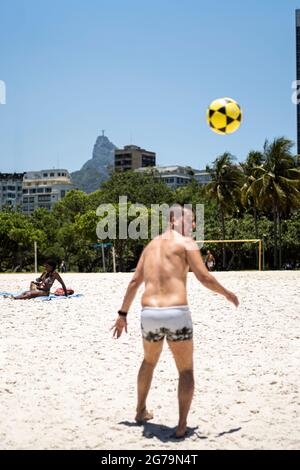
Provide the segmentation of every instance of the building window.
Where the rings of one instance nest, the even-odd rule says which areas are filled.
[[[61,198],[64,198],[66,193],[66,191],[65,190],[61,190]]]
[[[44,188],[37,188],[37,193],[43,193],[44,192]]]
[[[52,188],[46,187],[45,192],[47,193],[51,193],[52,192]]]
[[[31,194],[35,194],[36,192],[36,188],[33,188],[29,190],[30,195]]]
[[[43,176],[44,177],[48,177],[48,173],[44,173]]]
[[[23,189],[23,194],[28,194],[28,189]]]
[[[142,167],[154,166],[155,164],[155,157],[153,156],[146,155],[142,155]]]
[[[59,178],[61,175],[60,171],[58,174]]]
[[[46,195],[42,195],[38,196],[38,201],[41,202],[50,202],[50,200],[51,196],[49,195],[50,196]]]
[[[50,172],[50,177],[54,177],[55,175],[56,174],[52,172],[51,174]]]

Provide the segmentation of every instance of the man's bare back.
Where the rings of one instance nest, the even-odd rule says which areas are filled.
[[[198,280],[207,288],[224,296],[237,306],[238,302],[237,298],[234,294],[223,287],[207,269],[200,254],[199,248],[194,240],[190,237],[182,235],[173,230],[168,231],[152,240],[143,251],[137,266],[135,274],[131,282],[132,288],[137,287],[143,282],[145,283],[145,290],[142,296],[141,302],[143,307],[147,306],[152,307],[166,307],[182,305],[187,305],[187,292],[186,288],[187,276],[189,269],[193,272]],[[122,307],[127,312],[132,299],[130,286],[129,291],[124,300]]]
[[[187,245],[185,238],[175,232],[170,231],[169,236],[159,236],[152,240],[145,249],[143,255],[143,278],[145,285],[145,290],[141,299],[142,306],[161,307],[165,307],[183,305],[187,305],[187,295],[186,288],[187,274],[189,270],[186,251]]]

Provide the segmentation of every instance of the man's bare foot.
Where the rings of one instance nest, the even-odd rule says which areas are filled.
[[[178,425],[177,429],[176,427],[175,436],[177,438],[182,438],[186,435],[187,431],[187,423],[183,424],[182,426],[182,424]]]
[[[145,408],[140,411],[138,411],[136,415],[135,420],[138,423],[136,424],[141,424],[152,419],[153,419],[153,414],[150,412]]]

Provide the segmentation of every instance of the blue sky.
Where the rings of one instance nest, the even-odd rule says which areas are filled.
[[[157,153],[157,163],[162,164],[185,164],[201,169],[224,151],[230,151],[242,162],[250,149],[260,149],[265,139],[283,135],[296,140],[296,109],[291,100],[292,82],[295,78],[295,28],[294,11],[300,3],[292,0],[233,0],[209,2],[202,0],[13,0],[2,0],[0,6],[0,80],[5,81],[7,89],[6,104],[0,106],[0,171],[24,171],[60,166],[73,171],[79,169],[91,156],[94,143],[102,128],[113,143],[119,147],[132,143]],[[238,132],[229,136],[215,135],[206,125],[205,112],[208,105],[214,98],[230,96],[239,102],[244,112],[244,121]]]

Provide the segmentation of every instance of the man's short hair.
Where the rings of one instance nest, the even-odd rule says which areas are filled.
[[[189,206],[190,207],[184,207],[186,206],[180,203],[175,203],[170,207],[169,218],[170,222],[174,219],[176,220],[177,218],[182,217],[185,210],[189,210],[190,211],[194,214],[193,207],[192,209],[192,204],[185,204]]]

